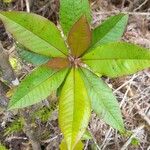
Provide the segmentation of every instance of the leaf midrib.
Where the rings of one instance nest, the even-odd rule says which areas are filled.
[[[107,106],[106,107],[103,101],[102,102],[104,107],[107,108],[107,109],[109,113],[117,123],[121,129],[122,127],[122,126],[119,122],[118,124],[118,120],[116,120],[114,116],[109,110]],[[99,94],[95,88],[93,87],[95,86],[91,86],[90,82],[91,83],[85,74],[81,68],[81,70],[89,83],[89,86],[95,91],[95,94],[96,92],[98,96]]]
[[[73,107],[74,105],[73,110],[73,115],[72,122],[73,122],[72,126],[72,130],[71,133],[73,130],[74,124],[75,114],[74,116],[75,105],[74,107],[75,103],[75,68],[73,68],[73,76],[74,80],[73,78],[73,83],[74,85],[73,86],[74,90],[73,88],[74,94],[73,99],[74,97],[73,103]],[[71,148],[73,145],[73,134],[71,134],[72,139],[71,140]]]
[[[0,13],[0,16],[1,14],[4,18],[5,17],[13,22],[13,23],[18,25],[22,28],[26,30],[32,34],[35,35],[35,36],[45,42],[42,43],[46,42],[44,43],[46,43],[60,52],[66,56],[68,56],[66,54],[59,49],[57,48],[52,44],[48,43],[48,41],[43,39],[43,38],[38,36],[36,33],[32,32],[28,29],[22,25],[17,22],[14,21],[8,17]],[[4,22],[4,24],[5,24],[5,23]],[[56,28],[57,28],[57,27],[56,26]],[[58,29],[58,31],[59,31],[59,30]],[[30,48],[29,47],[29,49],[30,49]],[[67,49],[67,48],[66,47],[66,49]]]
[[[76,97],[75,98],[76,93],[75,95],[76,87],[75,89],[76,85],[75,87],[76,82],[75,79],[76,79],[75,75],[76,71],[74,67],[73,69],[73,79],[74,77],[73,81],[73,85],[74,83],[73,88],[73,93],[74,91],[73,95],[73,99],[74,97],[73,102],[73,115],[72,120],[73,124],[72,122],[71,133],[74,129],[73,130],[74,126],[75,114],[74,112],[76,111],[75,108],[75,103],[76,105],[75,101]],[[71,147],[74,146],[73,143],[74,145],[73,140],[73,134],[71,134]],[[76,138],[75,141],[76,143]],[[79,130],[79,132],[80,132],[80,131]]]
[[[147,59],[141,58],[111,58],[97,59],[84,59],[84,58],[81,60],[90,61],[92,60],[95,61],[93,60],[97,61],[101,61],[110,60],[114,60],[118,61],[119,60],[128,60],[126,61],[131,60],[135,60],[133,61],[138,60],[143,60],[150,61],[150,59],[146,58]]]

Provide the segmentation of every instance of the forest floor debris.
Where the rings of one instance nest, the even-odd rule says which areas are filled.
[[[120,103],[126,127],[129,131],[128,135],[121,135],[116,131],[108,126],[93,113],[91,119],[89,126],[89,129],[92,135],[93,140],[88,140],[85,144],[85,150],[89,150],[95,147],[95,148],[103,150],[150,150],[150,69],[148,69],[131,76],[114,79],[104,78],[108,85],[112,88]],[[122,39],[125,41],[138,44],[148,48],[150,48],[150,0],[120,0],[116,1],[112,0],[91,0],[91,4],[93,17],[93,21],[92,26],[94,27],[100,24],[107,17],[120,12],[124,12],[130,14],[129,22],[125,33]],[[41,132],[38,132],[38,135],[41,135],[40,139],[42,147],[41,149],[51,150],[57,149],[60,142],[62,136],[58,127],[57,116],[57,111],[53,112],[50,119],[46,115],[47,121],[41,121],[41,116],[43,112],[40,112],[40,108],[44,108],[47,113],[52,110],[47,109],[45,104],[49,103],[49,101],[44,101],[41,106],[39,106],[35,109],[39,117],[34,118],[35,122],[36,123],[32,124],[35,129],[40,129]],[[33,12],[44,16],[52,21],[56,24],[58,23],[59,0],[14,0],[10,3],[6,3],[0,2],[0,10],[21,10],[29,12]],[[8,149],[8,147],[13,150],[24,150],[31,149],[31,146],[26,135],[25,135],[23,131],[16,133],[5,135],[5,130],[9,125],[15,121],[16,116],[19,117],[18,112],[13,112],[13,115],[9,114],[9,115],[4,111],[0,109],[0,143],[4,144]],[[30,64],[22,62],[18,57],[14,48],[14,42],[10,35],[6,33],[4,28],[2,24],[0,24],[0,39],[3,45],[11,56],[15,56],[18,60],[21,65],[21,69],[16,72],[17,76],[21,79],[27,74],[35,67]],[[56,105],[56,96],[49,97],[53,102],[54,108]],[[15,124],[12,129],[14,130],[19,127]],[[33,111],[32,107],[27,110],[32,110],[32,115]],[[5,122],[5,125],[2,123]]]

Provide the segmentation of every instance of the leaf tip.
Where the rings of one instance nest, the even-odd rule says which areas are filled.
[[[123,19],[124,18],[127,22],[129,18],[129,14],[126,13],[125,15],[125,13],[121,13]]]
[[[8,104],[7,109],[7,111],[15,110],[13,109],[17,109],[20,108],[16,106],[14,102],[13,104],[13,100],[12,98]]]
[[[11,105],[8,105],[7,110],[8,111],[12,110],[13,109]]]

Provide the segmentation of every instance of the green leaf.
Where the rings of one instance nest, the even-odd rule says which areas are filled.
[[[92,45],[91,47],[95,47],[99,45],[104,44],[111,42],[114,42],[120,39],[123,34],[124,31],[127,24],[128,19],[128,15],[123,14],[119,14],[119,15],[112,16],[108,19],[105,21],[99,26],[93,30]]]
[[[42,66],[35,70],[23,80],[12,97],[12,98],[9,104],[9,109],[13,109],[26,107],[30,105],[32,105],[39,102],[44,99],[48,96],[55,90],[60,86],[64,79],[67,73],[68,69],[64,69],[59,71],[53,70],[45,66]]]
[[[101,118],[108,124],[114,128],[120,130],[118,131],[123,132],[125,131],[124,127],[121,113],[118,102],[113,94],[111,89],[104,83],[102,79],[101,79],[93,73],[90,71],[86,69],[82,68],[80,71],[80,73],[81,73],[86,86],[86,88],[88,92],[89,96],[91,100],[91,106],[95,113]]]
[[[72,150],[83,150],[84,146],[82,142],[80,140],[76,145],[74,149]],[[60,150],[68,150],[67,147],[67,145],[64,139],[63,139],[60,145]]]
[[[90,133],[87,129],[82,137],[82,140],[88,140],[92,139],[91,133]]]
[[[5,146],[3,146],[0,142],[0,150],[7,150]]]
[[[88,19],[90,23],[91,17],[91,13],[90,9],[89,2],[88,0],[60,0],[60,14],[59,12],[60,18],[60,22],[64,32],[66,34],[68,33],[74,24],[74,23],[78,21],[80,17],[84,15],[88,18]]]
[[[51,58],[50,58],[46,56],[41,55],[28,50],[21,46],[18,47],[17,45],[17,51],[20,57],[24,60],[28,62],[33,64],[34,65],[38,65],[38,66],[43,64],[49,61]]]
[[[0,12],[0,18],[3,22],[7,30],[11,33],[18,42],[28,49],[34,52],[45,56],[56,57],[64,57],[67,52],[67,48],[63,39],[59,31],[54,24],[45,18],[44,18],[41,16],[31,13],[13,11],[11,12]]]
[[[90,45],[91,44],[92,36],[91,32],[90,27],[87,20],[85,16],[82,16],[73,26],[68,35],[68,43],[70,47],[71,51],[71,54],[76,57],[78,57],[85,52]]]
[[[93,71],[106,76],[111,77],[116,77],[125,75],[132,74],[136,72],[144,69],[150,67],[150,52],[148,49],[142,48],[138,46],[131,44],[123,42],[114,42],[116,43],[111,43],[100,46],[96,48],[92,51],[86,54],[83,58],[83,62],[87,64]]]
[[[68,150],[72,150],[79,141],[84,133],[87,126],[88,126],[88,122],[90,117],[90,103],[84,83],[78,71],[78,69],[73,68],[67,77],[63,87],[61,93],[59,101],[59,123],[61,130],[64,135],[65,140],[67,144]]]
[[[13,1],[11,0],[1,0],[5,3],[11,3]]]

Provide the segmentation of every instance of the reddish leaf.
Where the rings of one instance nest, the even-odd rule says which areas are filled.
[[[70,64],[68,59],[64,58],[57,57],[59,58],[55,58],[47,62],[45,65],[52,69],[57,69],[55,70],[59,69],[62,69],[68,67],[69,67]]]
[[[87,50],[91,43],[92,36],[91,32],[90,27],[87,20],[85,16],[82,16],[74,25],[70,31],[68,37],[68,43],[70,47],[71,51],[71,54],[76,57],[79,57],[80,56]]]

